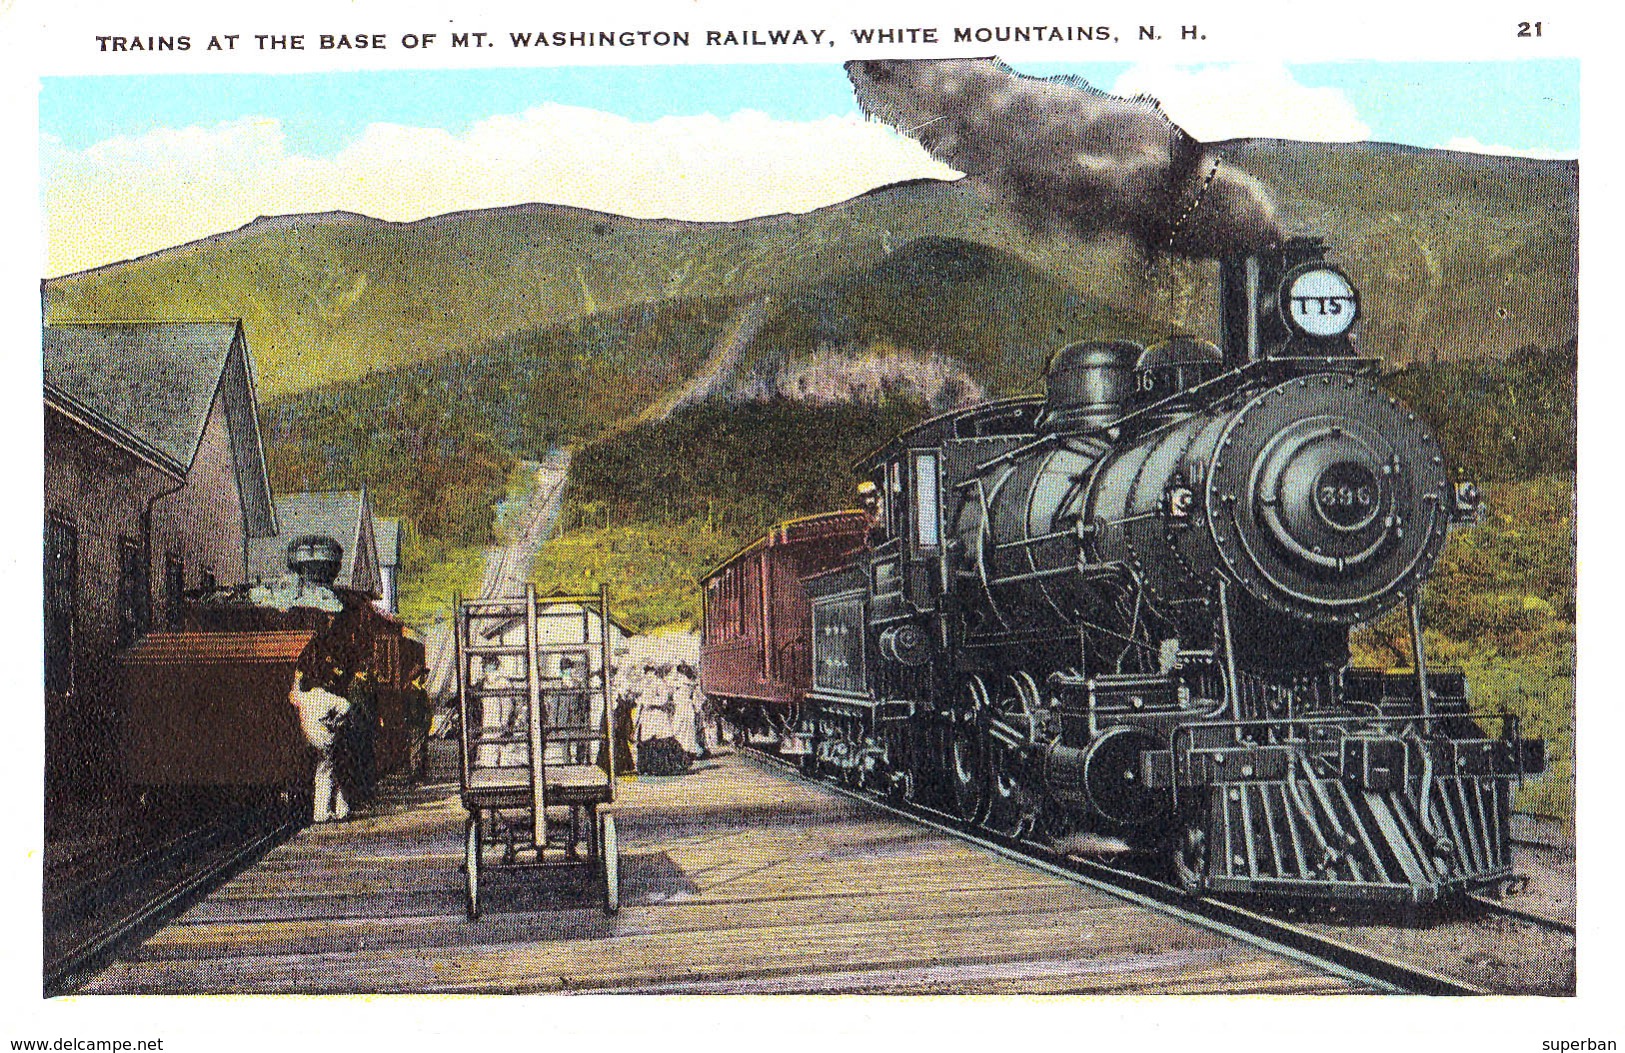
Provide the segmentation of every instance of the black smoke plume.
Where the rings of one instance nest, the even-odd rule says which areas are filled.
[[[1259,249],[1283,237],[1268,193],[1261,183],[1229,165],[1171,121],[1149,97],[1122,98],[1106,94],[1073,77],[1042,79],[1020,75],[995,59],[851,61],[845,65],[862,111],[917,139],[933,156],[982,183],[1024,219],[1041,228],[1058,227],[1088,238],[1113,233],[1130,235],[1152,254],[1167,252],[1194,258],[1210,258]]]

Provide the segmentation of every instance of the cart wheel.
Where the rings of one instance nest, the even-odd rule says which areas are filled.
[[[601,855],[606,887],[605,910],[607,914],[616,914],[620,905],[620,890],[619,865],[615,820],[613,814],[606,814],[601,819],[602,835],[602,850]]]
[[[467,897],[466,905],[468,918],[473,921],[479,917],[479,876],[482,848],[482,825],[477,811],[468,818],[465,851],[465,862]]]

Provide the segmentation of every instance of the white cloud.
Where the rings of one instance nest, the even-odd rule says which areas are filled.
[[[1360,118],[1357,108],[1336,88],[1313,88],[1298,83],[1284,64],[1250,63],[1189,69],[1149,64],[1136,65],[1123,73],[1112,86],[1113,94],[1132,96],[1143,92],[1157,98],[1170,118],[1199,140],[1214,141],[1244,137],[1264,137],[1333,142],[1361,141],[1368,137],[1371,129]]]
[[[916,142],[854,115],[791,123],[748,111],[726,116],[669,117],[641,123],[596,110],[547,104],[520,114],[492,116],[456,135],[439,129],[376,124],[331,158],[290,154],[280,122],[250,117],[208,128],[161,129],[139,137],[118,137],[76,151],[48,138],[41,149],[48,228],[48,273],[57,274],[123,259],[240,226],[258,216],[343,209],[392,220],[410,220],[452,211],[538,201],[585,207],[629,216],[724,221],[822,207],[890,182],[919,177],[953,178],[959,173],[929,158]]]
[[[1438,149],[1494,155],[1527,157],[1541,159],[1573,159],[1577,154],[1573,151],[1564,151],[1541,147],[1533,148],[1517,148],[1503,145],[1485,144],[1473,137],[1453,137]]]

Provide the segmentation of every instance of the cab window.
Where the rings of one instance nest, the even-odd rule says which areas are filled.
[[[922,547],[936,547],[940,542],[940,531],[938,501],[938,470],[937,455],[933,452],[915,453],[913,460],[914,482],[914,534],[917,544]]]

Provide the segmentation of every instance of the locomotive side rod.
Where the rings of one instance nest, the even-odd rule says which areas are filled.
[[[971,831],[953,817],[921,805],[900,806],[836,784],[807,776],[794,765],[750,747],[740,754],[760,765],[771,766],[841,796],[955,838],[1012,861],[1178,919],[1369,988],[1378,993],[1444,995],[1485,995],[1489,990],[1403,962],[1392,960],[1312,931],[1228,903],[1194,898],[1175,886],[1097,863],[1064,856],[1031,841],[998,839],[983,831]]]

